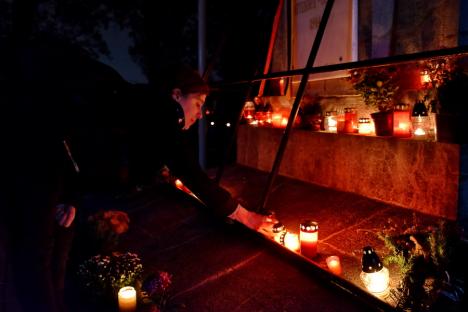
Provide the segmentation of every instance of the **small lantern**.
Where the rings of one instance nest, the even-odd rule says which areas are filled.
[[[363,248],[362,265],[362,271],[360,276],[362,281],[369,292],[379,295],[383,294],[387,291],[389,283],[389,273],[388,269],[384,267],[378,256],[372,247],[367,246]]]
[[[408,109],[408,104],[397,104],[393,113],[393,134],[395,137],[406,138],[411,136],[411,126],[410,113]]]
[[[272,231],[274,234],[274,240],[282,245],[285,245],[285,236],[287,232],[286,233],[286,228],[282,223],[278,222],[279,223],[274,224],[272,230]]]
[[[313,258],[317,255],[318,232],[318,223],[308,220],[304,220],[300,225],[300,234],[301,250],[301,254],[308,258]]]
[[[298,235],[294,233],[286,232],[284,238],[284,246],[289,249],[295,252],[299,252],[301,247],[300,246],[299,237]]]
[[[324,130],[327,131],[336,133],[337,131],[337,112],[335,111],[329,111],[325,113],[324,126]]]
[[[420,101],[415,104],[413,108],[411,119],[413,132],[413,137],[417,139],[426,139],[428,136],[430,128],[430,120],[428,116],[428,112],[426,107],[424,103]]]
[[[371,123],[369,118],[361,117],[358,122],[358,133],[361,134],[368,135],[373,133],[374,132],[374,128]]]
[[[137,304],[136,291],[133,287],[129,286],[128,286],[120,288],[118,294],[118,300],[119,312],[132,312],[136,311]]]

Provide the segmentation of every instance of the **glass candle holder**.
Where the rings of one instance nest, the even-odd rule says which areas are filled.
[[[335,111],[329,111],[325,113],[324,126],[324,130],[330,132],[336,133],[337,131],[337,112]]]
[[[408,109],[408,104],[397,104],[393,113],[393,136],[402,138],[406,138],[411,137],[411,124],[410,113]]]
[[[374,128],[371,123],[370,118],[362,117],[360,117],[358,123],[358,132],[359,134],[368,135],[372,134],[374,132]]]
[[[388,290],[389,282],[389,273],[388,269],[384,267],[378,256],[372,247],[367,246],[363,248],[362,265],[362,271],[360,277],[364,285],[367,289],[370,292],[377,295],[382,296],[386,294]]]
[[[310,220],[306,220],[300,223],[300,236],[301,250],[301,254],[308,258],[313,258],[317,255],[318,233],[318,223]]]
[[[344,132],[347,133],[358,133],[358,120],[357,113],[355,108],[345,108],[345,117]]]

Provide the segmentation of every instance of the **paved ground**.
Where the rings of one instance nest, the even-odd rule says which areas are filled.
[[[173,274],[173,284],[170,302],[175,310],[186,311],[363,311],[372,310],[360,296],[354,296],[326,282],[334,278],[316,267],[326,268],[324,259],[330,255],[339,255],[343,264],[343,280],[359,288],[360,257],[362,246],[371,245],[378,250],[383,246],[374,233],[387,224],[389,219],[400,223],[413,218],[411,211],[378,202],[356,195],[323,188],[290,179],[279,178],[267,205],[290,230],[297,233],[300,220],[308,218],[319,222],[319,255],[314,265],[256,234],[237,225],[229,225],[202,212],[195,202],[177,190],[167,189],[163,192],[143,192],[123,200],[111,208],[127,210],[131,218],[130,231],[124,235],[119,248],[123,251],[132,251],[141,256],[145,270],[163,270]],[[252,207],[259,203],[268,174],[239,166],[227,167],[222,184],[245,205]],[[8,312],[17,312],[13,291],[8,284],[9,279],[0,269],[0,275],[3,279],[0,290],[6,292],[1,302]],[[72,291],[68,302],[72,311],[113,311],[102,307],[95,307]],[[421,222],[432,223],[437,219],[428,216],[420,215]],[[4,255],[0,254],[0,265],[4,268],[2,261]]]

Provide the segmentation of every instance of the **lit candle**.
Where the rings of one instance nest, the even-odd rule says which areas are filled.
[[[358,133],[361,134],[367,135],[373,133],[373,129],[374,130],[369,118],[359,118],[358,127]]]
[[[300,225],[300,234],[301,254],[308,258],[313,258],[317,255],[318,232],[318,223],[308,220],[304,220]]]
[[[281,127],[284,128],[287,126],[288,120],[286,117],[283,117],[281,121]]]
[[[272,114],[271,118],[271,122],[273,126],[274,127],[279,128],[281,127],[281,123],[283,116],[282,118],[282,114],[274,113],[276,114]]]
[[[183,190],[184,186],[182,182],[180,181],[182,180],[176,179],[174,183],[176,187],[180,190]]]
[[[118,293],[118,299],[119,311],[122,312],[132,312],[136,311],[137,301],[136,296],[136,292],[134,288],[130,286],[126,286],[126,287],[121,288]]]
[[[393,113],[393,119],[394,117],[393,126],[394,124],[393,135],[396,137],[406,138],[411,136],[410,125],[411,122],[410,117],[410,113],[408,109],[408,105],[404,104],[397,104]]]
[[[333,273],[337,275],[341,275],[342,271],[341,263],[340,262],[340,258],[337,256],[330,256],[326,258],[326,262],[329,270]]]
[[[421,74],[421,83],[423,86],[431,82],[431,80],[429,74],[428,75],[427,71],[423,71]]]
[[[299,238],[298,235],[293,233],[287,232],[284,237],[284,243],[285,247],[295,252],[299,252],[300,248]]]
[[[287,232],[285,227],[282,223],[278,222],[279,223],[274,224],[272,230],[272,231],[274,234],[274,240],[282,245],[285,245],[285,236]]]
[[[280,94],[280,95],[284,95],[285,93],[285,80],[284,78],[280,78],[279,82]]]
[[[363,283],[368,291],[376,295],[381,296],[385,295],[388,289],[389,281],[389,273],[388,269],[384,267],[380,260],[378,256],[375,252],[372,247],[368,246],[363,248],[362,265],[362,271],[360,276]]]

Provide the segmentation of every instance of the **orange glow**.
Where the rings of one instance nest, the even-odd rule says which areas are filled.
[[[281,121],[281,127],[286,127],[288,122],[288,119],[285,117],[283,117]]]
[[[301,253],[305,256],[309,258],[311,258],[315,257],[317,253],[318,231],[310,233],[301,231],[300,234]]]
[[[128,286],[121,288],[118,293],[118,299],[119,311],[122,312],[131,312],[136,311],[137,304],[136,291],[133,287],[129,286]]]
[[[393,135],[396,137],[406,138],[411,136],[411,126],[410,128],[411,122],[410,115],[409,111],[402,110],[398,111],[396,109],[393,114],[394,121],[393,124],[394,124]]]
[[[300,248],[300,244],[298,235],[293,233],[287,232],[289,233],[286,233],[284,240],[285,247],[293,251],[298,252],[299,252]]]
[[[326,262],[328,267],[331,272],[337,275],[341,275],[342,273],[342,269],[340,261],[340,258],[337,256],[330,256],[326,258]]]
[[[430,76],[426,73],[428,72],[422,72],[421,75],[421,84],[423,85],[427,84],[431,82]]]
[[[277,128],[281,127],[282,114],[274,113],[276,114],[272,114],[271,118],[271,122],[273,126],[273,127],[277,127]]]
[[[414,135],[417,136],[422,136],[426,135],[426,132],[421,128],[417,128],[416,130],[415,128]]]
[[[181,190],[183,190],[184,186],[182,182],[180,181],[182,180],[176,179],[174,183],[177,188]]]

